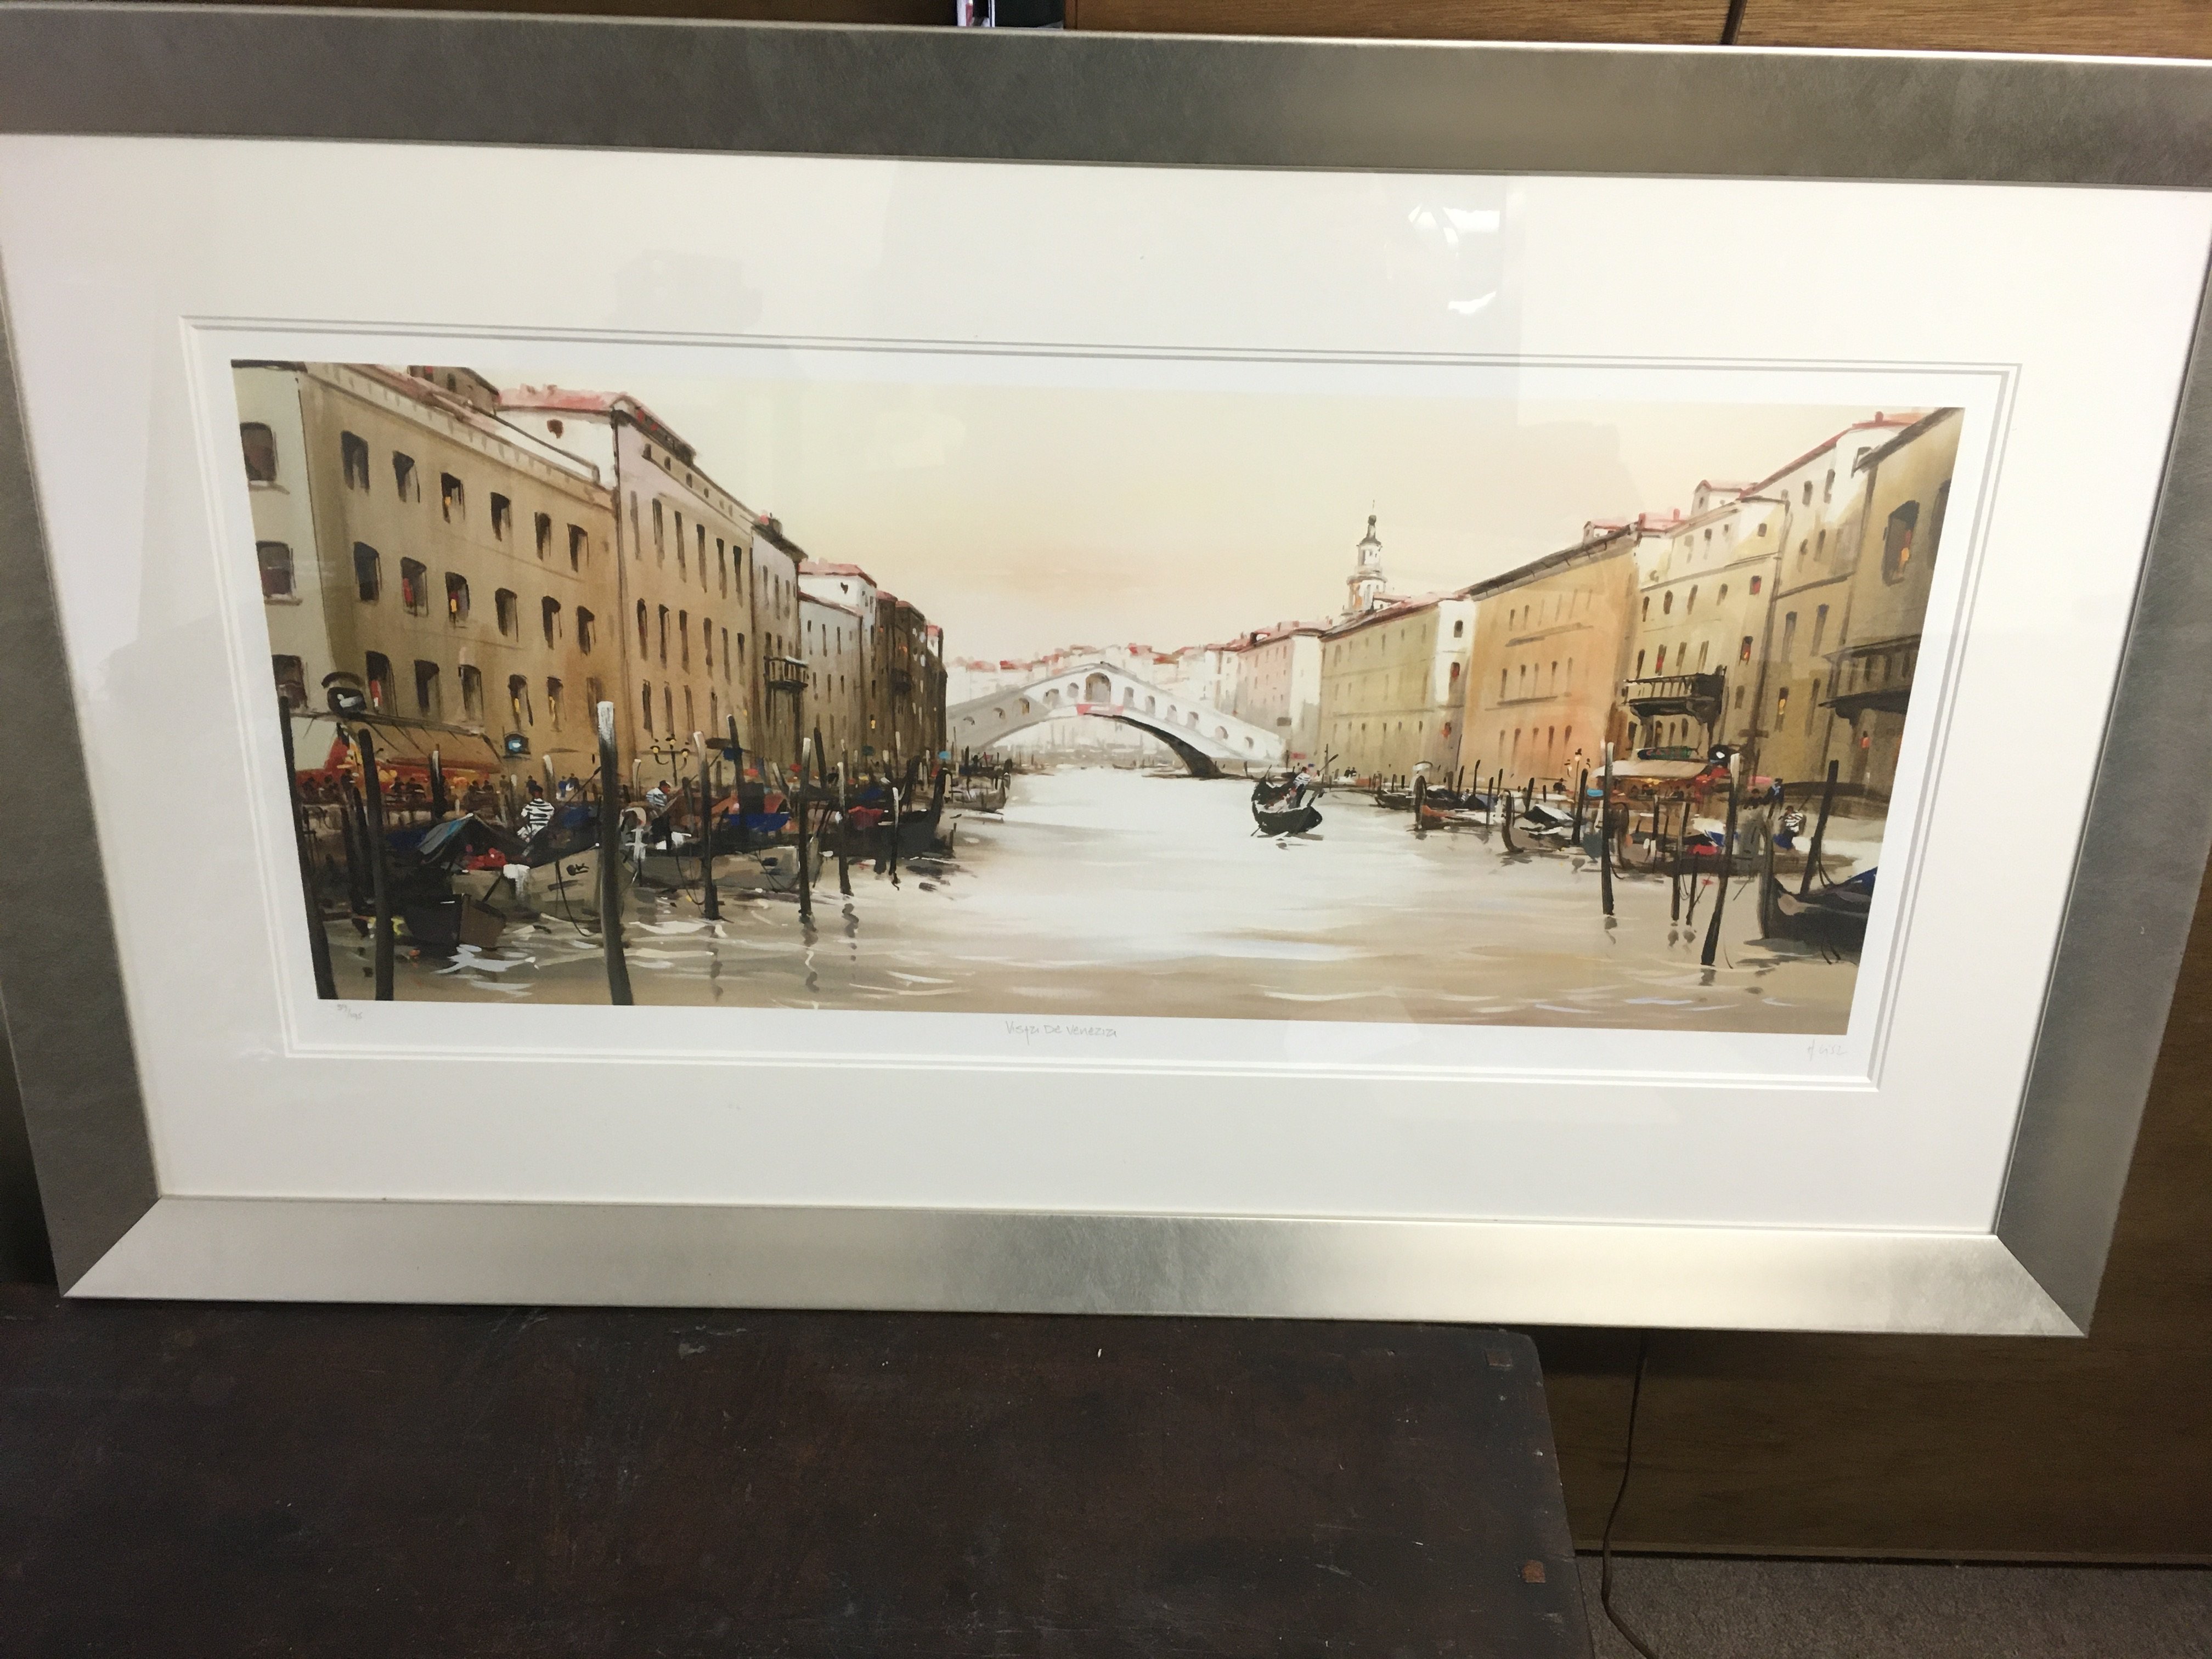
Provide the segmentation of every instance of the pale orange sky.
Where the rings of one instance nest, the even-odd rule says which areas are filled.
[[[700,464],[755,512],[772,512],[814,558],[857,563],[943,626],[948,655],[1018,658],[1071,642],[1139,641],[1163,648],[1205,642],[1288,618],[1320,619],[1341,608],[1354,546],[1374,511],[1392,591],[1410,593],[1456,588],[1577,540],[1584,520],[1683,507],[1699,480],[1762,477],[1870,410],[1833,406],[1534,402],[1486,398],[1099,389],[1055,386],[630,377],[629,389],[696,447]],[[486,368],[495,382],[589,383],[559,370]]]

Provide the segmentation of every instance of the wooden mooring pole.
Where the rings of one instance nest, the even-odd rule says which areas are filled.
[[[1828,763],[1822,793],[1820,806],[1813,838],[1808,850],[1799,890],[1799,897],[1807,896],[1820,859],[1829,820],[1838,775],[1838,763],[1832,758]]]
[[[604,958],[612,1005],[632,1006],[634,1000],[623,945],[621,911],[621,775],[616,750],[614,704],[602,701],[596,708],[600,790],[599,810],[599,905]]]
[[[278,698],[284,763],[307,921],[312,967],[319,999],[336,1000],[337,993],[327,934],[323,921],[303,805],[299,793],[294,741],[290,723],[292,706],[289,697]]]
[[[1614,746],[1607,742],[1603,747],[1603,758],[1599,822],[1601,840],[1600,872],[1602,915],[1609,918],[1614,915],[1612,859],[1611,788]]]
[[[1736,835],[1741,768],[1741,753],[1730,755],[1728,808],[1720,862],[1720,870],[1713,908],[1701,955],[1701,965],[1711,968],[1715,963],[1729,880]]]
[[[394,927],[386,865],[382,793],[374,741],[366,726],[355,734],[363,770],[364,809],[374,908],[374,1000],[392,1000],[394,994]]]

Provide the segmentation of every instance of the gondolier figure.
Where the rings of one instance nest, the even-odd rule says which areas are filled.
[[[520,812],[521,832],[526,839],[537,834],[552,822],[556,810],[554,804],[546,798],[539,783],[534,778],[527,782],[527,798]]]

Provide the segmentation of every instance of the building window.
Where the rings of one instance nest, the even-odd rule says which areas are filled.
[[[353,562],[358,596],[362,603],[374,603],[380,599],[381,586],[380,556],[376,549],[364,543],[356,542],[353,549]]]
[[[1814,542],[1814,557],[1816,561],[1825,560],[1825,547],[1827,533],[1826,529],[1822,529],[1817,533]]]
[[[581,526],[572,524],[568,526],[568,553],[572,571],[580,571],[583,560],[586,538],[586,532]]]
[[[288,599],[295,598],[294,558],[291,548],[285,543],[275,541],[257,542],[257,553],[262,591],[264,599]]]
[[[687,565],[684,520],[681,512],[678,511],[673,515],[674,534],[680,579],[687,574]]]
[[[420,481],[413,458],[396,451],[392,456],[396,495],[403,502],[420,502]]]
[[[1816,609],[1815,617],[1810,647],[1811,654],[1817,656],[1820,652],[1824,639],[1826,622],[1829,615],[1829,606],[1823,605]]]
[[[647,611],[647,603],[641,599],[636,605],[635,616],[639,653],[641,657],[649,653]]]
[[[1820,678],[1816,677],[1812,682],[1806,712],[1805,731],[1809,735],[1814,728],[1815,715],[1820,702],[1823,682]]]
[[[724,538],[716,538],[716,570],[720,594],[726,596],[728,590],[728,568],[726,561],[726,544]]]
[[[1464,637],[1465,630],[1465,623],[1464,619],[1458,619],[1454,621],[1453,630],[1453,637],[1456,639]]]
[[[1786,720],[1790,694],[1789,688],[1785,685],[1778,691],[1775,720],[1776,727],[1778,732]]]
[[[465,576],[449,572],[445,576],[446,600],[450,623],[458,623],[466,622],[470,613],[470,596],[469,585]]]
[[[511,724],[510,730],[520,731],[525,725],[534,725],[526,678],[520,674],[510,676],[507,682]]]
[[[587,655],[592,650],[595,640],[595,615],[589,609],[579,606],[575,617],[577,641],[580,652]]]
[[[678,629],[680,660],[680,668],[688,674],[690,665],[690,651],[689,629],[689,614],[688,611],[678,612]]]
[[[709,699],[709,717],[708,726],[710,731],[719,732],[721,726],[719,697],[719,692],[710,690]],[[836,724],[833,719],[833,726]]]
[[[1664,677],[1667,661],[1667,647],[1662,645],[1658,650],[1655,662],[1654,671],[1655,676]]]
[[[595,722],[599,704],[605,701],[603,683],[598,677],[591,677],[586,679],[586,708],[588,716]]]
[[[658,606],[658,659],[665,665],[668,659],[668,627],[670,613],[668,606]]]
[[[491,527],[495,540],[504,541],[507,538],[512,518],[512,504],[509,497],[494,492],[489,497]]]
[[[696,543],[696,565],[700,574],[702,589],[708,586],[708,573],[705,560],[706,544],[706,533],[703,525],[696,525],[695,528]]]
[[[634,559],[641,559],[641,544],[640,533],[638,497],[634,490],[629,496],[629,541]]]
[[[663,501],[657,496],[652,507],[653,538],[657,562],[665,562]]]
[[[454,474],[441,474],[441,509],[444,519],[448,521],[465,518],[465,493],[462,483]]]
[[[1782,660],[1789,660],[1794,656],[1794,641],[1797,623],[1797,613],[1793,612],[1785,614],[1780,654]]]
[[[1650,606],[1650,595],[1645,595],[1642,601],[1640,617],[1641,620],[1648,621]]]
[[[416,659],[413,666],[417,714],[425,718],[436,718],[440,713],[440,667],[434,660]]]
[[[1673,607],[1674,595],[1670,589],[1662,598],[1662,615],[1670,614]]]
[[[653,688],[648,681],[641,684],[641,727],[648,736],[653,735]]]
[[[1802,504],[1808,505],[1811,504],[1814,489],[1813,482],[1808,478],[1803,482]]]
[[[711,617],[702,617],[702,647],[703,656],[703,667],[710,677],[714,668],[714,626]]]
[[[550,514],[540,513],[534,516],[535,552],[539,560],[544,561],[549,557],[552,542],[553,520]]]
[[[273,433],[268,424],[247,422],[240,427],[246,472],[249,483],[274,483],[277,477],[276,452]]]
[[[400,566],[402,606],[411,614],[428,615],[428,594],[426,567],[417,561],[403,558]]]
[[[545,693],[548,707],[550,725],[556,732],[561,728],[562,724],[563,684],[558,678],[548,678],[545,684]]]
[[[351,432],[341,432],[341,452],[343,478],[346,488],[366,492],[369,488],[369,450],[366,441]]]
[[[1751,660],[1754,639],[1750,635],[1743,635],[1741,640],[1738,661],[1747,662]]]
[[[721,630],[723,650],[724,677],[726,683],[731,679],[731,637],[726,628]],[[742,655],[744,635],[739,634],[737,642],[739,654]]]
[[[1694,585],[1689,592],[1686,602],[1686,616],[1693,610],[1698,590]]]
[[[303,661],[297,656],[279,654],[272,658],[276,687],[280,696],[295,709],[303,709],[307,705],[307,692]]]
[[[684,728],[696,731],[694,693],[689,685],[685,688],[684,708]]]
[[[376,712],[387,712],[392,701],[392,677],[390,660],[382,654],[372,652],[366,654],[368,702]]]
[[[549,596],[541,600],[541,624],[545,644],[550,647],[557,643],[562,605],[557,599]]]
[[[1832,501],[1836,477],[1835,470],[1832,468],[1826,473],[1823,489],[1823,502]]]
[[[1913,536],[1918,516],[1919,502],[1913,501],[1904,503],[1891,514],[1885,529],[1881,574],[1885,582],[1893,584],[1903,580],[1908,573],[1913,552]]]
[[[1760,592],[1762,585],[1762,578],[1755,575],[1749,580],[1748,590],[1751,594],[1755,596]]]
[[[505,637],[519,637],[519,598],[514,591],[502,588],[495,591],[495,623],[499,633]]]
[[[483,685],[480,670],[474,666],[464,665],[459,671],[465,717],[472,723],[481,724],[484,714]]]
[[[664,720],[664,729],[671,737],[676,732],[673,712],[672,690],[665,684],[662,691],[662,707]]]

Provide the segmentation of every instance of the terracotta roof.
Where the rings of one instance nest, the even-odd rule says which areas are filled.
[[[1871,420],[1852,423],[1753,483],[1744,487],[1744,495],[1763,488],[1833,447],[1851,433],[1871,430],[1893,430],[1911,426],[1922,418],[1919,415],[1897,416],[1879,413]]]

